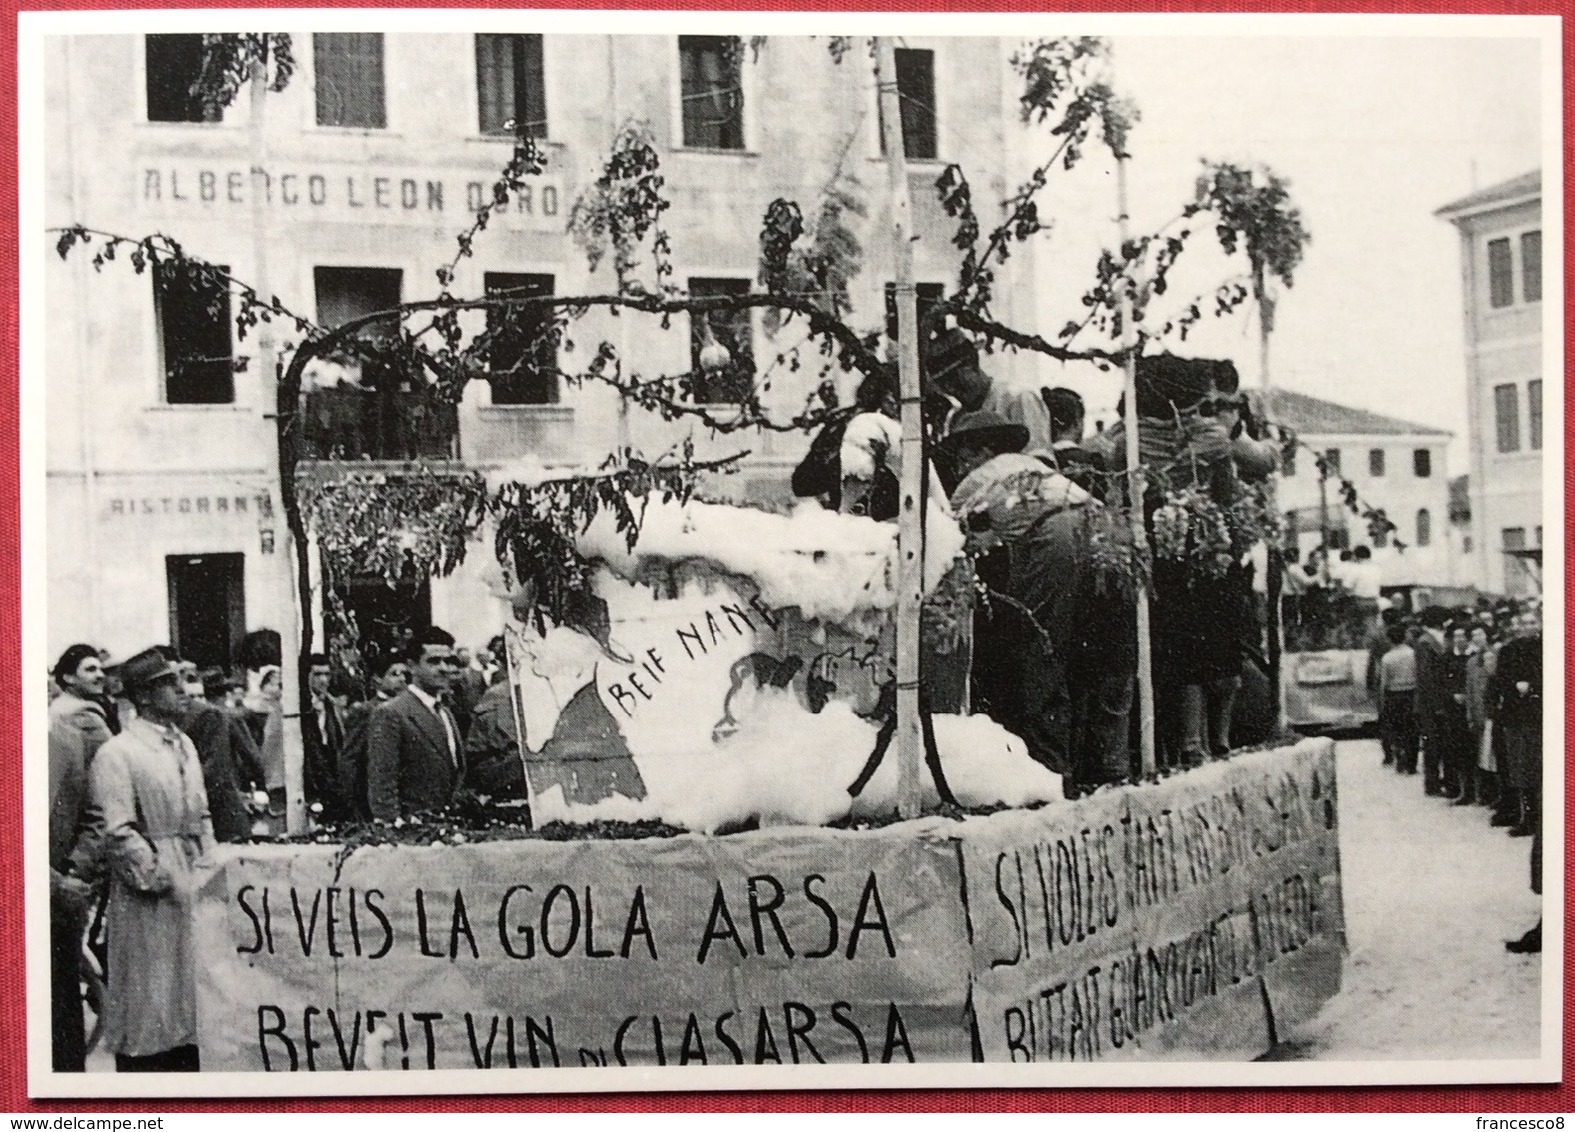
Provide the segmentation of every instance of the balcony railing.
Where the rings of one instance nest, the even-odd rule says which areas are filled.
[[[426,391],[405,391],[392,388],[373,389],[358,385],[342,384],[305,391],[302,398],[303,458],[310,460],[349,460],[405,461],[420,459],[452,460],[458,457],[457,407]]]

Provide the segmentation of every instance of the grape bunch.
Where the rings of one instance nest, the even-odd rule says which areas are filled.
[[[1164,504],[1155,511],[1153,522],[1153,550],[1156,559],[1184,565],[1191,574],[1218,578],[1228,570],[1236,556],[1233,552],[1230,526],[1224,511],[1202,488],[1190,487],[1167,495]]]

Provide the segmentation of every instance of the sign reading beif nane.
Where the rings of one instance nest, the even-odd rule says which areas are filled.
[[[249,211],[259,202],[273,215],[287,219],[335,223],[393,224],[451,227],[466,220],[493,199],[494,177],[485,173],[413,167],[315,163],[252,165],[243,161],[160,157],[143,160],[136,167],[135,196],[142,211],[161,214],[226,216]],[[531,177],[496,216],[507,227],[523,230],[560,230],[568,211],[561,180],[550,174]]]

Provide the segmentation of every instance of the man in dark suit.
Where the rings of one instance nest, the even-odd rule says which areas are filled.
[[[368,735],[371,716],[376,709],[404,692],[409,685],[409,667],[401,655],[380,654],[370,668],[376,680],[373,698],[350,705],[345,715],[344,738],[339,761],[340,789],[343,796],[353,802],[353,819],[363,821],[370,820],[368,785]]]
[[[373,818],[388,822],[409,814],[440,808],[449,803],[464,773],[461,731],[444,700],[456,665],[451,634],[433,626],[413,636],[408,655],[410,688],[374,710],[368,724],[367,747],[368,802]]]
[[[265,780],[261,757],[244,722],[220,704],[230,685],[221,670],[214,668],[201,673],[201,695],[193,695],[188,708],[179,725],[196,748],[203,772],[215,838],[226,843],[246,841],[252,833],[252,817],[247,804],[253,790]]]
[[[1489,693],[1489,709],[1496,726],[1503,734],[1505,758],[1510,776],[1514,777],[1523,809],[1521,822],[1511,832],[1512,837],[1532,833],[1531,868],[1531,891],[1542,895],[1543,670],[1540,613],[1530,610],[1522,616],[1517,635],[1501,648]],[[1520,954],[1541,953],[1541,921],[1519,939],[1505,943],[1510,952]]]
[[[481,672],[471,664],[468,650],[459,648],[454,651],[458,662],[450,682],[449,703],[460,728],[462,739],[470,733],[473,712],[489,686]]]
[[[1413,646],[1416,656],[1416,715],[1423,746],[1424,789],[1429,796],[1446,793],[1445,775],[1449,769],[1446,759],[1447,733],[1446,718],[1452,702],[1445,684],[1444,661],[1445,643],[1442,629],[1447,621],[1447,610],[1438,606],[1429,606],[1419,614],[1421,630]]]
[[[334,822],[355,817],[353,801],[342,794],[340,759],[344,744],[345,729],[342,709],[330,690],[332,671],[326,656],[314,653],[309,659],[308,684],[312,705],[312,712],[301,721],[306,770],[308,800],[321,803],[324,817]]]

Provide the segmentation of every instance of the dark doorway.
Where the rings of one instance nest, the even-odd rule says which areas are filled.
[[[167,556],[166,566],[170,615],[170,642],[183,658],[202,667],[229,668],[234,648],[245,633],[244,555],[237,553]]]
[[[331,604],[325,612],[330,646],[336,656],[348,645],[359,658],[362,672],[377,671],[380,659],[396,654],[408,636],[432,625],[430,582],[426,578],[417,579],[413,570],[395,585],[378,576],[361,576],[332,583],[339,609]]]

